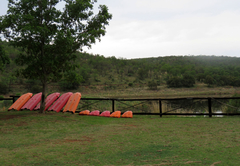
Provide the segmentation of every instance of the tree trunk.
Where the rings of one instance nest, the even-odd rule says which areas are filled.
[[[44,113],[45,105],[45,99],[46,87],[46,83],[44,80],[42,92],[42,96],[41,100],[39,113]]]

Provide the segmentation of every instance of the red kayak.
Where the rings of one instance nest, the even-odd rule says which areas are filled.
[[[110,111],[106,111],[102,112],[99,116],[106,117],[110,117]]]
[[[73,93],[71,92],[67,92],[69,93],[65,93],[60,96],[61,97],[57,99],[54,103],[48,110],[49,111],[53,111],[60,112],[61,110],[66,104],[70,97]]]
[[[53,93],[48,96],[47,97],[45,101],[45,107],[44,111],[48,109],[52,104],[60,95],[60,93]],[[40,103],[33,109],[36,110],[40,109]]]
[[[27,102],[21,109],[22,110],[26,109],[31,110],[33,110],[36,106],[41,100],[42,92],[37,94],[36,94],[29,100]]]

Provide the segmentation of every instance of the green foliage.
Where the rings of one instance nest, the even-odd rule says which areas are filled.
[[[29,92],[34,93],[38,93],[42,91],[42,87],[40,85],[41,82],[38,80],[30,79],[26,81],[26,83],[25,87]]]
[[[183,80],[182,81],[183,87],[193,87],[195,83],[195,79],[193,75],[187,73],[183,75]]]
[[[84,81],[83,77],[79,75],[74,71],[70,71],[66,73],[65,74],[63,80],[59,82],[59,84],[62,90],[73,90],[78,89],[78,88],[80,84],[80,83]]]
[[[84,83],[89,83],[90,73],[89,75],[90,71],[88,68],[81,68],[80,71],[80,75],[82,78],[81,82]]]
[[[226,112],[229,113],[240,113],[240,99],[230,99],[228,103],[229,106],[227,107]],[[235,94],[231,97],[240,97],[240,94]]]
[[[113,85],[108,85],[110,86],[104,86],[104,90],[113,90],[117,88],[117,87]]]
[[[133,83],[131,82],[127,84],[129,85],[127,86],[132,87],[133,85]]]
[[[167,83],[168,87],[178,88],[183,87],[193,87],[195,83],[195,79],[192,75],[186,74],[184,74],[183,77],[175,76],[168,78]]]
[[[215,81],[213,77],[209,75],[207,75],[204,81],[204,83],[208,85],[210,87],[215,84]]]
[[[0,94],[7,94],[9,91],[9,87],[6,81],[0,81]]]
[[[84,46],[91,47],[91,45],[101,38],[106,32],[106,27],[109,21],[112,17],[112,15],[108,13],[108,8],[104,5],[100,5],[98,14],[94,15],[93,8],[96,1],[88,0],[84,1],[74,0],[64,0],[65,6],[63,10],[58,10],[56,7],[61,0],[56,0],[52,1],[46,0],[37,1],[25,0],[9,0],[9,8],[6,15],[0,17],[0,33],[4,35],[4,38],[8,40],[12,46],[22,49],[20,53],[15,60],[16,64],[22,67],[18,70],[23,76],[29,79],[37,79],[42,82],[43,90],[42,94],[43,96],[40,111],[43,112],[43,104],[45,96],[46,88],[48,82],[62,78],[63,74],[76,68],[77,66],[74,62],[77,58],[75,53]]]
[[[138,79],[141,80],[145,80],[143,79],[147,78],[148,75],[147,74],[148,71],[144,68],[140,68],[138,71]]]
[[[12,105],[12,103],[13,105],[12,100],[4,100],[3,102],[3,106],[8,107]]]
[[[3,69],[5,65],[5,64],[9,64],[10,62],[10,60],[6,53],[2,44],[1,37],[0,39],[0,71],[3,71]]]
[[[178,88],[183,86],[183,79],[180,77],[174,76],[170,78],[167,80],[167,83],[168,87]]]
[[[148,86],[150,90],[157,90],[157,82],[156,82],[153,80],[152,80],[148,82]]]

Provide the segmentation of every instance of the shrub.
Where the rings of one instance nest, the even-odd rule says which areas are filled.
[[[76,72],[72,71],[65,73],[64,78],[63,80],[59,82],[59,85],[62,90],[71,90],[78,89],[78,88],[80,84],[80,83],[84,81],[83,77],[78,75]]]
[[[184,74],[183,77],[182,83],[183,87],[193,87],[195,83],[195,79],[192,75],[188,74]]]
[[[168,79],[167,82],[168,87],[178,88],[183,86],[182,82],[182,78],[175,76],[173,77]]]
[[[210,87],[215,84],[215,80],[212,76],[208,75],[207,75],[204,81],[204,83],[208,85],[208,87]]]
[[[183,77],[175,76],[168,79],[167,82],[168,87],[178,88],[183,87],[193,87],[195,83],[195,79],[192,75],[188,74],[184,74]]]
[[[148,82],[148,86],[150,90],[157,90],[157,83],[153,80]]]
[[[128,83],[128,86],[131,87],[133,86],[133,83]]]

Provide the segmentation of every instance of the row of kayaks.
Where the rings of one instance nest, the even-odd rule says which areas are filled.
[[[121,115],[121,111],[116,111],[112,113],[109,111],[103,111],[101,114],[99,110],[96,110],[91,112],[88,110],[83,110],[85,111],[81,111],[79,114],[79,115],[83,115],[96,116],[108,117],[121,118],[119,117],[126,118],[132,118],[133,116],[133,115],[132,111],[127,111]]]
[[[56,93],[49,94],[45,100],[45,109],[44,111],[48,110],[49,111],[54,111],[59,112],[64,108],[63,112],[67,112],[67,111],[75,113],[76,110],[81,98],[81,93],[77,92],[73,94],[72,92],[68,92],[63,94],[60,96],[60,93],[56,92]],[[32,93],[27,93],[23,95],[10,106],[8,110],[18,110],[18,111],[26,109],[29,110],[36,110],[40,109],[40,104],[42,93],[35,94],[34,97]]]
[[[63,108],[63,112],[67,112],[68,111],[74,113],[75,113],[81,98],[81,93],[77,92],[75,93],[69,92],[65,93],[60,96],[60,93],[56,92],[56,93],[49,94],[45,100],[45,107],[44,111],[53,111],[60,112]],[[28,110],[39,110],[40,108],[40,103],[42,95],[42,93],[39,93],[34,95],[31,93],[26,93],[18,98],[9,108],[8,111],[12,110],[16,110],[18,111],[27,109]],[[121,115],[121,111],[116,111],[112,113],[109,112],[111,111],[105,111],[101,112],[97,110],[91,112],[88,110],[84,110],[79,113],[79,115],[99,116],[108,117],[113,117],[118,118],[123,117],[128,118],[132,118],[132,111],[127,111]]]

